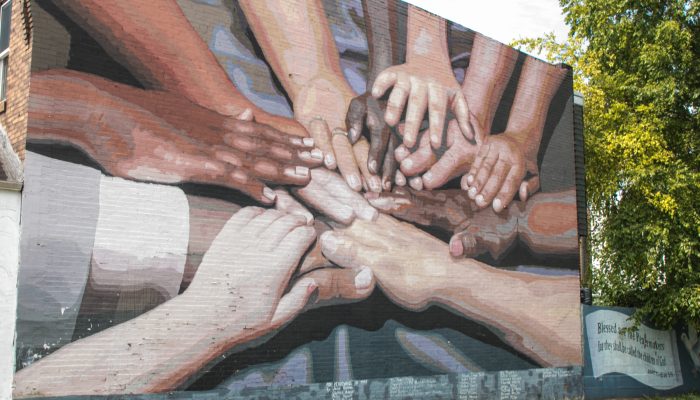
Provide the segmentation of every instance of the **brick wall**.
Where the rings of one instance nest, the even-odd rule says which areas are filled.
[[[27,122],[27,105],[30,82],[30,71],[32,47],[31,32],[32,27],[31,16],[31,4],[29,0],[14,0],[12,6],[12,15],[8,72],[7,81],[7,98],[5,106],[5,111],[0,113],[0,123],[5,127],[13,147],[21,159],[24,159]]]

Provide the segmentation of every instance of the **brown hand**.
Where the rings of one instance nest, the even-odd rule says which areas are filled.
[[[251,111],[244,111],[238,119],[224,116],[166,92],[148,91],[114,83],[98,77],[72,71],[52,71],[33,74],[36,101],[30,105],[30,138],[34,140],[55,140],[69,143],[85,151],[110,173],[123,178],[165,183],[193,182],[226,186],[246,193],[257,200],[268,204],[274,202],[274,193],[265,187],[264,182],[305,185],[309,180],[308,169],[321,164],[322,153],[313,147],[313,140],[289,135],[268,126],[251,121]],[[110,141],[111,146],[104,146],[104,141]]]
[[[383,212],[405,221],[428,227],[434,232],[440,231],[447,235],[452,235],[449,244],[449,253],[455,257],[475,257],[488,251],[497,260],[511,245],[517,236],[518,221],[515,207],[511,208],[506,216],[497,214],[491,209],[478,210],[465,191],[457,189],[416,191],[409,188],[396,188],[393,192],[376,195],[366,194],[371,205]]]
[[[393,135],[392,128],[385,122],[383,117],[386,106],[385,101],[375,99],[368,93],[355,97],[351,102],[347,114],[346,123],[349,128],[348,135],[351,142],[355,143],[361,137],[365,127],[368,133],[369,145],[369,151],[367,167],[371,174],[377,174],[381,173],[382,177],[381,187],[386,190],[390,190],[397,166],[393,153],[396,141]]]
[[[497,260],[511,245],[517,236],[518,221],[515,207],[510,208],[507,215],[499,215],[490,209],[478,210],[465,191],[457,189],[422,191],[418,191],[408,188],[397,188],[392,192],[378,195],[366,194],[370,204],[383,212],[405,221],[428,227],[435,231],[440,231],[447,235],[452,235],[449,244],[450,255],[457,257],[475,257],[488,251]]]

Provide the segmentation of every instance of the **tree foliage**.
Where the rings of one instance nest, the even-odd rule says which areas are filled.
[[[700,324],[700,89],[700,1],[693,0],[559,0],[571,32],[566,42],[558,44],[552,33],[540,38],[518,40],[515,45],[532,52],[538,52],[553,62],[565,62],[575,70],[575,89],[582,92],[585,101],[584,118],[587,193],[591,223],[591,243],[593,258],[593,289],[598,304],[638,307],[637,320],[644,318],[664,328],[678,321]]]

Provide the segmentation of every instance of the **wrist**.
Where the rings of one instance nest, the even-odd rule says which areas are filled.
[[[203,335],[207,335],[219,341],[231,341],[243,336],[245,332],[253,327],[251,323],[247,323],[242,312],[228,299],[212,297],[210,293],[202,293],[191,285],[186,291],[165,303],[168,309],[163,310],[166,318],[177,321],[182,321],[184,325],[196,328]]]
[[[454,309],[458,309],[462,307],[463,300],[467,297],[474,298],[484,297],[479,294],[480,290],[485,289],[490,287],[491,274],[487,266],[471,259],[460,258],[456,258],[448,256],[450,259],[447,269],[447,273],[441,280],[441,284],[436,287],[433,300],[438,303]]]

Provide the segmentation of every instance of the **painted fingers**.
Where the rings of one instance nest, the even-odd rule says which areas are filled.
[[[385,122],[391,126],[396,126],[404,115],[405,126],[403,140],[404,144],[408,147],[413,147],[417,142],[419,130],[426,113],[428,114],[430,144],[436,150],[442,145],[448,109],[454,114],[461,128],[466,131],[465,136],[473,138],[474,134],[468,123],[469,111],[466,99],[450,69],[435,71],[429,75],[415,66],[408,64],[404,64],[388,68],[381,73],[375,81],[372,90],[372,97],[379,99],[391,88],[384,116]]]

